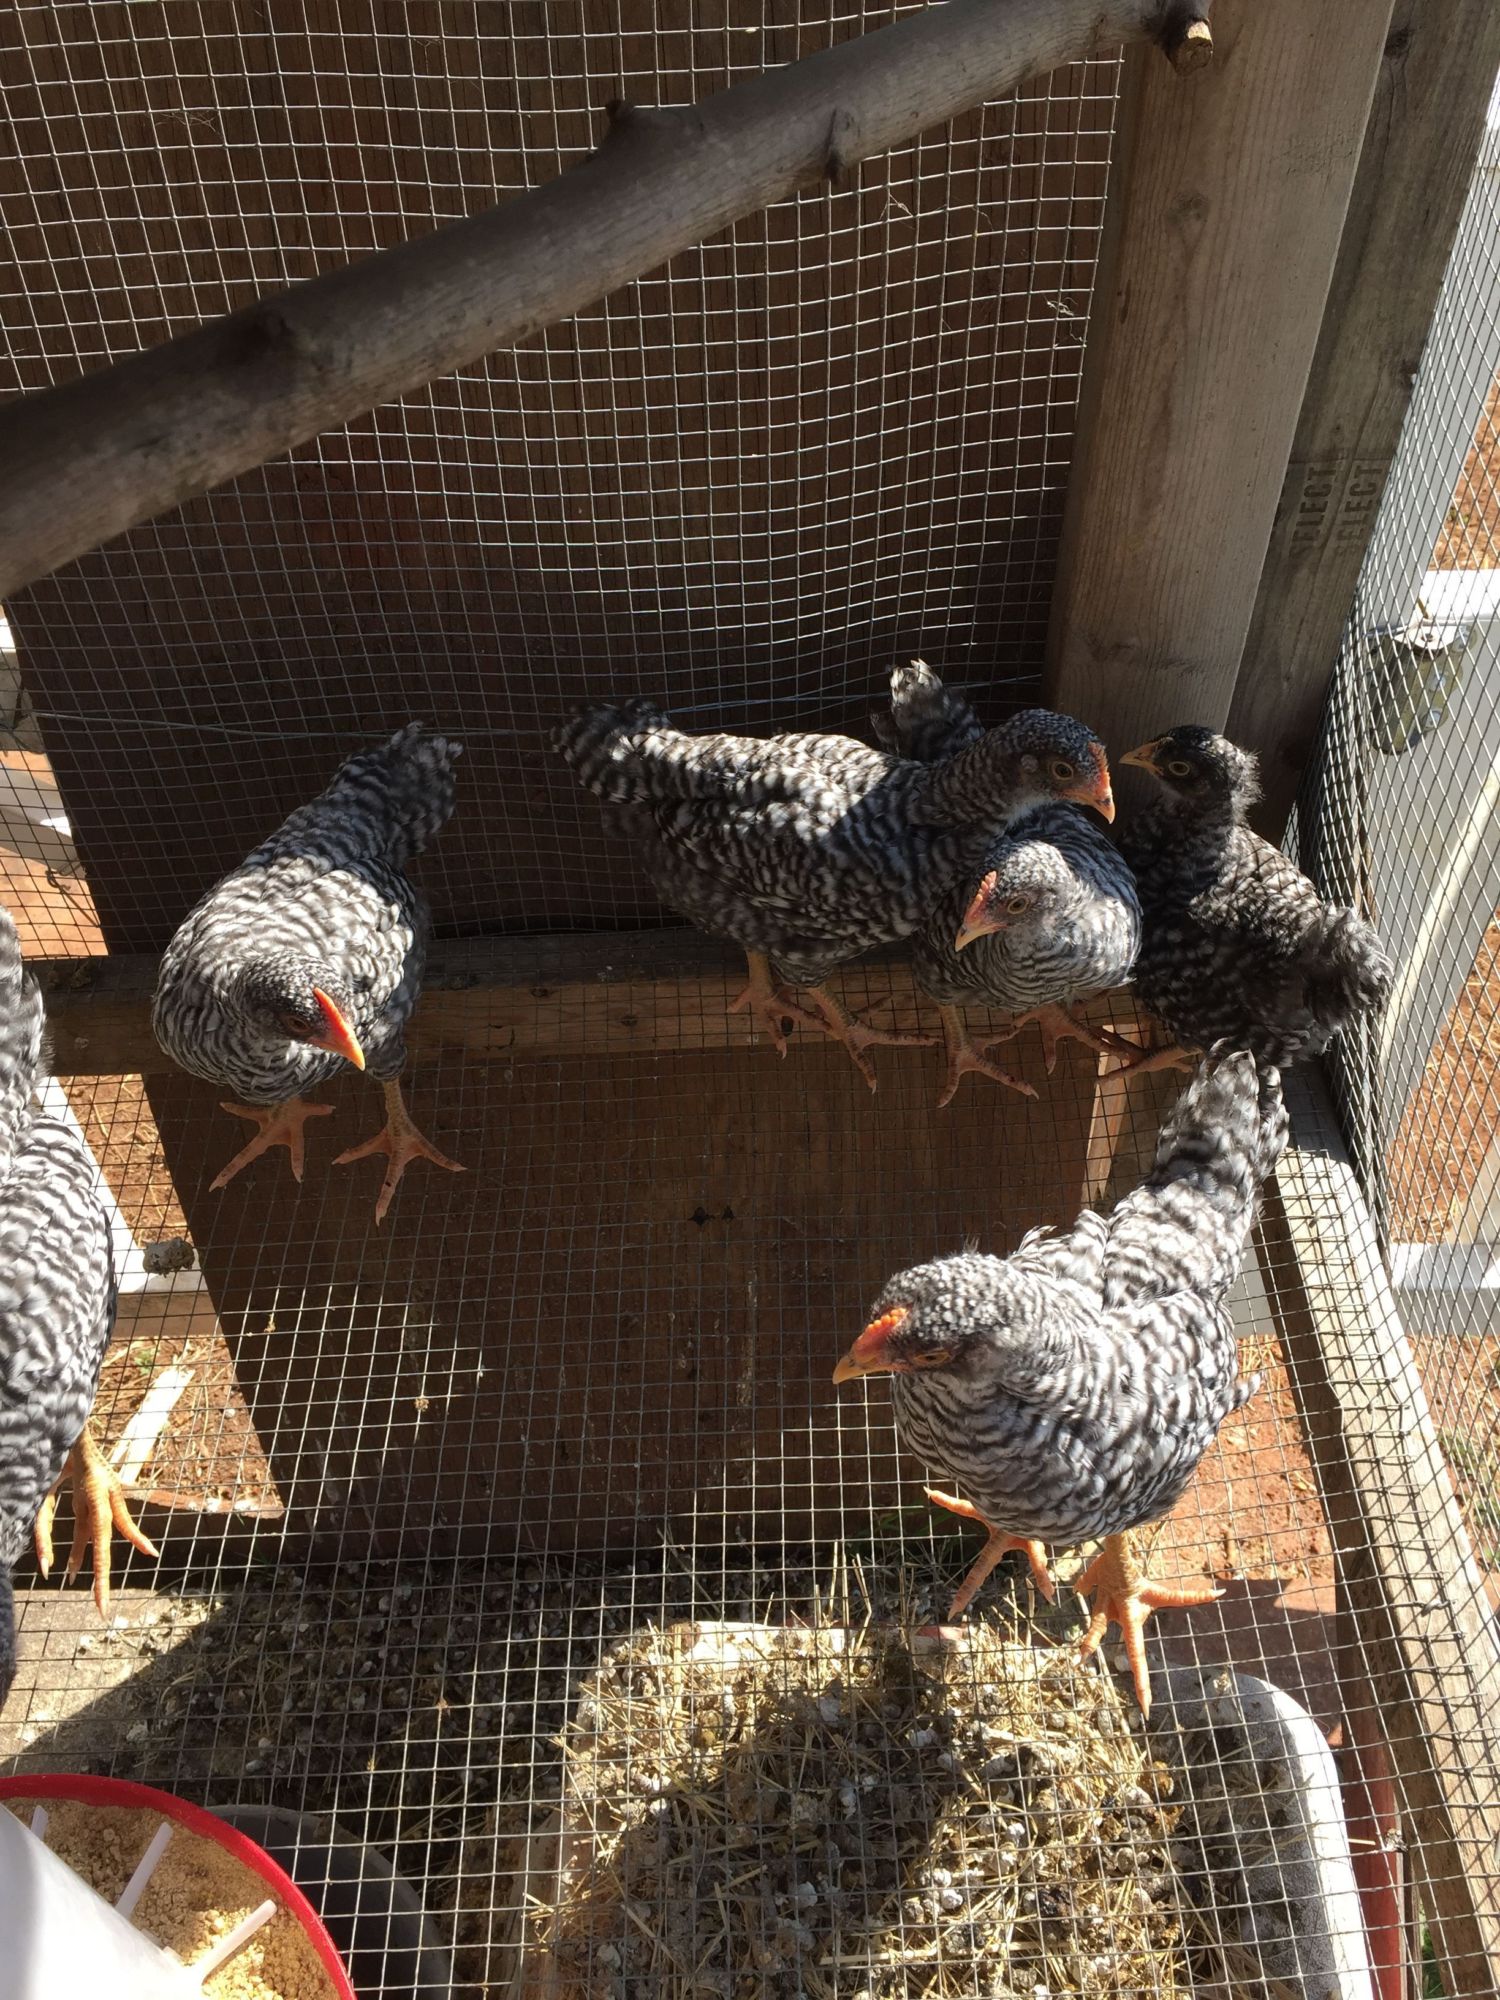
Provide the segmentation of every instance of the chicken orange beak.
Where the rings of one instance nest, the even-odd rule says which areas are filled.
[[[346,1059],[361,1071],[365,1069],[365,1057],[359,1042],[344,1016],[324,992],[314,987],[314,995],[323,1013],[326,1031],[321,1035],[308,1037],[310,1045],[336,1054]]]
[[[1095,745],[1096,769],[1092,780],[1081,779],[1063,795],[1098,811],[1108,824],[1116,817],[1107,758],[1102,746]]]
[[[1155,773],[1157,767],[1156,761],[1163,739],[1158,738],[1144,743],[1121,758],[1121,763]]]
[[[906,1365],[891,1354],[891,1338],[909,1316],[909,1309],[897,1306],[868,1325],[836,1367],[832,1379],[837,1384],[875,1373],[899,1372]]]
[[[996,873],[992,871],[982,879],[964,915],[960,928],[954,940],[954,949],[960,952],[977,939],[1001,928],[989,912],[989,902],[996,885]]]

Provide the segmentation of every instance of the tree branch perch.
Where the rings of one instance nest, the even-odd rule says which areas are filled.
[[[123,531],[489,352],[515,344],[796,188],[851,174],[859,163],[1065,62],[1126,41],[1153,39],[1179,68],[1196,66],[1210,49],[1206,0],[948,0],[882,29],[729,88],[696,106],[656,111],[615,104],[600,149],[553,181],[498,208],[308,281],[116,365],[0,408],[0,598]]]

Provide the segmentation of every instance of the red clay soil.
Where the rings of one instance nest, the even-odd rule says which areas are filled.
[[[1500,915],[1498,911],[1484,938],[1476,963],[1431,1055],[1388,1154],[1392,1236],[1397,1241],[1419,1243],[1449,1241],[1462,1218],[1493,1135],[1500,1126]]]
[[[1442,570],[1464,570],[1500,568],[1500,379],[1492,388],[1444,524],[1431,567]]]

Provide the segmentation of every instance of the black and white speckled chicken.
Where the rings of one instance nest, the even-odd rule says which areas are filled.
[[[347,1059],[382,1085],[388,1121],[377,1137],[338,1156],[338,1165],[382,1152],[389,1162],[375,1211],[378,1223],[408,1162],[419,1157],[452,1171],[463,1170],[418,1133],[405,1106],[398,1080],[405,1063],[404,1031],[420,990],[430,922],[427,906],[403,870],[449,820],[455,800],[454,765],[462,747],[413,722],[380,747],[348,758],[321,796],[301,808],[204,896],[176,932],[162,959],[152,1022],[161,1047],[189,1072],[235,1091],[244,1101],[223,1106],[262,1128],[211,1184],[216,1190],[271,1146],[286,1145],[295,1177],[302,1180],[304,1123],[332,1107],[305,1102],[303,1094],[331,1077]]]
[[[913,961],[918,982],[940,1007],[947,1059],[947,1080],[940,1104],[950,1103],[965,1072],[976,1071],[1031,1096],[1033,1089],[985,1056],[1033,1020],[1041,1027],[1047,1072],[1052,1074],[1059,1040],[1073,1036],[1099,1052],[1138,1054],[1134,1044],[1077,1018],[1076,1005],[1125,982],[1139,942],[1139,908],[1130,868],[1092,816],[1075,806],[1058,803],[1033,809],[1012,822],[985,850],[970,878],[956,880],[913,936]],[[890,715],[871,717],[879,739],[903,755],[930,762],[952,756],[983,733],[969,702],[950,691],[923,661],[892,671]],[[1019,1017],[1011,1033],[979,1046],[969,1037],[962,1009],[967,1003],[1002,1009]]]
[[[112,1526],[148,1555],[158,1554],[131,1518],[119,1480],[100,1454],[87,1427],[116,1310],[116,1287],[109,1221],[99,1198],[97,1167],[75,1125],[42,1113],[34,1097],[43,1080],[43,1002],[35,980],[25,972],[14,922],[0,907],[0,1700],[15,1672],[15,1627],[10,1572],[31,1536],[45,1576],[51,1565],[54,1491],[64,1475],[73,1483],[75,1530],[67,1574],[71,1581],[91,1543],[94,1549],[95,1595],[101,1614],[109,1609]]]
[[[1321,1052],[1343,1027],[1385,1004],[1394,969],[1375,932],[1353,911],[1326,903],[1290,860],[1246,825],[1246,814],[1259,793],[1255,757],[1203,727],[1183,726],[1139,747],[1121,761],[1150,771],[1163,785],[1164,795],[1122,831],[1120,844],[1137,877],[1144,929],[1134,975],[1136,993],[1179,1045],[1153,1055],[1144,1067],[1179,1061],[1183,1051],[1228,1039],[1280,1068]]]
[[[1128,1535],[1173,1507],[1227,1416],[1248,1401],[1258,1383],[1239,1379],[1236,1337],[1224,1295],[1237,1274],[1261,1186],[1281,1155],[1287,1132],[1278,1076],[1244,1053],[1218,1050],[1202,1061],[1162,1128],[1152,1173],[1106,1217],[1087,1210],[1068,1233],[1034,1232],[1008,1260],[967,1252],[908,1269],[890,1280],[873,1306],[870,1322],[835,1371],[834,1381],[890,1373],[902,1441],[954,1482],[955,1494],[928,1492],[936,1503],[986,1526],[990,1539],[953,1600],[950,1617],[959,1616],[1001,1556],[1022,1549],[1046,1595],[1053,1592],[1041,1545],[1104,1541],[1076,1586],[1096,1596],[1084,1651],[1096,1647],[1111,1619],[1121,1624],[1142,1708],[1150,1707],[1142,1627],[1153,1609],[1209,1600],[1212,1589],[1163,1587],[1140,1575]]]
[[[1032,1096],[1036,1093],[986,1056],[993,1043],[973,1044],[961,1011],[967,1003],[1003,1009],[1018,1017],[1003,1043],[1033,1020],[1041,1027],[1047,1072],[1053,1072],[1059,1041],[1072,1036],[1100,1053],[1135,1055],[1136,1045],[1106,1029],[1096,1029],[1073,1011],[1079,1004],[1120,985],[1128,978],[1139,941],[1141,916],[1130,869],[1108,838],[1075,806],[1055,805],[1034,810],[1012,824],[981,857],[978,884],[960,883],[945,896],[913,939],[913,961],[918,983],[939,1005],[947,1053],[947,1082],[940,1104],[951,1101],[965,1072],[975,1070]]]
[[[867,1046],[927,1039],[878,1030],[852,1018],[822,984],[835,969],[873,947],[908,937],[986,837],[1028,806],[1058,797],[1078,799],[1113,817],[1105,751],[1081,723],[1043,711],[1028,711],[937,764],[919,764],[832,734],[785,734],[761,740],[722,734],[690,737],[648,701],[584,707],[555,734],[554,745],[590,791],[612,805],[614,825],[634,844],[661,898],[702,928],[746,951],[750,981],[731,1011],[749,1008],[785,1054],[784,1016],[841,1040],[873,1088]],[[782,990],[782,983],[805,989],[813,1014]]]

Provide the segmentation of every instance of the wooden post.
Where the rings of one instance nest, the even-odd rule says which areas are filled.
[[[1222,725],[1227,717],[1338,247],[1391,13],[1384,0],[1222,0],[1213,20],[1218,61],[1186,83],[1128,53],[1120,151],[1093,314],[1050,639],[1045,697],[1054,705],[1080,714],[1119,751],[1180,720]]]
[[[1280,837],[1309,753],[1363,558],[1411,396],[1413,381],[1486,127],[1486,112],[1500,62],[1500,10],[1489,0],[1397,0],[1338,257],[1229,718],[1229,735],[1260,754],[1263,793],[1256,821],[1270,838]]]
[[[610,131],[599,151],[555,180],[499,208],[321,276],[103,371],[14,403],[0,414],[0,598],[98,544],[337,425],[567,316],[746,214],[823,177],[839,181],[867,158],[1070,60],[1126,40],[1149,37],[1170,56],[1164,75],[1197,69],[1212,55],[1205,0],[951,0],[710,96],[703,104],[662,110],[612,105]]]

